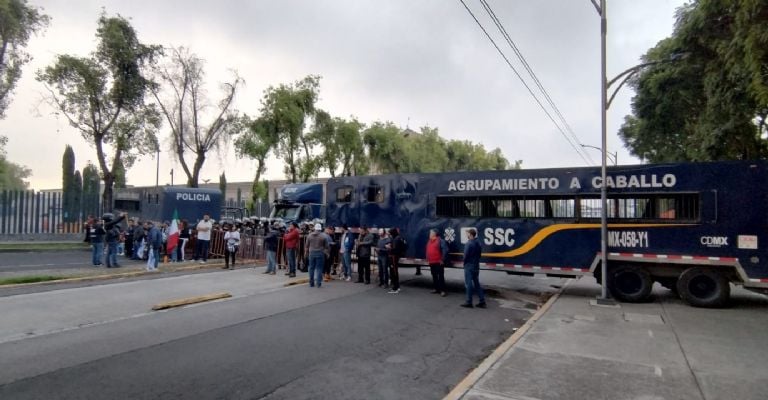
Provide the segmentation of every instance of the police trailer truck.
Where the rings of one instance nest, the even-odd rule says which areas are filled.
[[[610,167],[604,182],[597,167],[474,172],[422,173],[330,178],[326,188],[326,219],[332,225],[398,227],[409,243],[403,264],[426,265],[425,248],[430,229],[437,229],[448,243],[456,266],[461,267],[461,253],[470,228],[476,229],[483,247],[481,268],[519,275],[544,274],[557,277],[576,277],[593,274],[600,282],[600,217],[602,212],[601,187],[605,184],[608,194],[608,287],[615,298],[627,302],[641,302],[649,299],[654,281],[677,293],[683,300],[694,306],[716,307],[725,305],[729,297],[731,283],[756,291],[768,291],[768,161],[739,162],[683,163]]]

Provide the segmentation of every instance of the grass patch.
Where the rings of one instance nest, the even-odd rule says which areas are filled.
[[[56,242],[52,243],[40,242],[31,242],[29,243],[0,243],[0,251],[11,252],[42,251],[78,250],[84,250],[90,248],[87,244],[80,242]]]
[[[9,278],[0,279],[0,286],[5,285],[10,285],[31,283],[44,282],[64,279],[67,277],[57,276],[41,275],[43,276],[24,276]]]

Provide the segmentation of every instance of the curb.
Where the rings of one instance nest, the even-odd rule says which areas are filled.
[[[122,273],[97,275],[59,279],[49,281],[28,283],[8,285],[0,285],[0,289],[11,288],[28,287],[48,285],[53,285],[61,283],[73,283],[95,281],[100,281],[114,279],[129,278],[160,273],[186,271],[203,269],[207,269],[224,265],[224,263],[211,263],[209,264],[195,265],[180,267],[176,269],[165,271],[137,271]]]
[[[297,285],[306,284],[309,282],[309,278],[300,278],[288,282],[284,284],[284,287],[294,286]]]
[[[230,293],[222,292],[224,293],[218,293],[181,299],[171,301],[155,305],[151,308],[154,311],[164,310],[183,306],[227,298],[233,297]]]
[[[540,317],[545,314],[559,297],[567,285],[566,283],[560,290],[547,300],[544,305],[540,308],[510,337],[496,348],[493,353],[486,358],[480,365],[473,370],[442,399],[445,400],[458,400],[462,398],[496,362],[520,340]]]

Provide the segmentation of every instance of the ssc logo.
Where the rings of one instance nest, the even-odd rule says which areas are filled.
[[[444,240],[449,243],[451,243],[455,241],[455,231],[454,229],[449,227],[444,230]]]

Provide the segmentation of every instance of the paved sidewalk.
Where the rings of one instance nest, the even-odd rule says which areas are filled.
[[[733,290],[734,306],[727,309],[700,309],[687,306],[665,289],[655,288],[656,301],[646,304],[622,304],[616,308],[593,306],[588,302],[599,294],[600,288],[591,277],[570,283],[548,310],[481,376],[461,398],[475,400],[588,399],[695,400],[738,399],[765,399],[768,382],[768,301],[766,297],[742,290]]]

